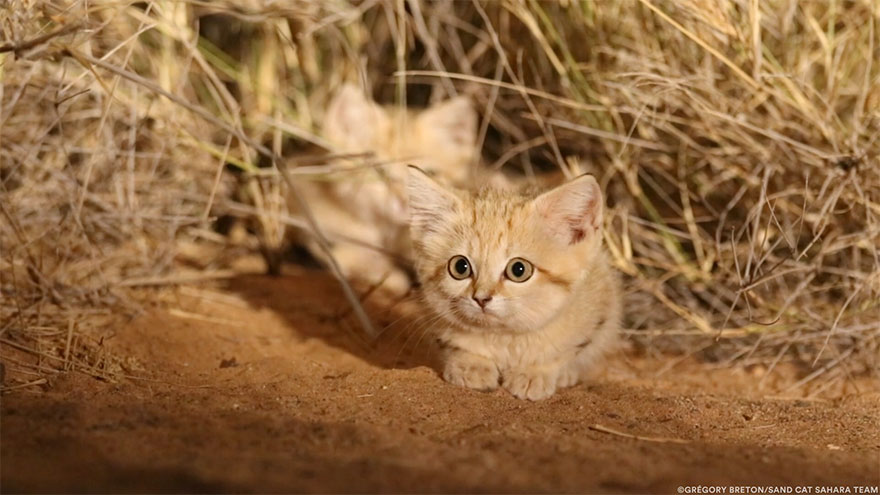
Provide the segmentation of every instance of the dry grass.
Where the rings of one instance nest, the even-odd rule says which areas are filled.
[[[790,360],[812,368],[803,381],[844,379],[854,373],[877,372],[880,354],[880,6],[871,0],[842,2],[822,0],[565,1],[503,0],[490,2],[397,0],[292,2],[284,9],[271,2],[146,2],[10,0],[0,3],[0,341],[40,359],[10,363],[39,371],[76,368],[108,377],[121,372],[119,358],[100,352],[100,329],[119,316],[135,316],[140,308],[129,287],[178,281],[185,247],[208,244],[220,247],[224,255],[196,267],[209,278],[239,253],[278,246],[284,230],[286,183],[273,165],[304,164],[298,150],[323,143],[315,136],[329,95],[346,78],[367,82],[381,101],[418,104],[450,94],[471,94],[485,119],[481,131],[485,162],[529,174],[556,167],[575,157],[600,178],[610,197],[607,240],[617,267],[628,276],[628,327],[649,348],[698,349],[704,357],[728,364],[772,366]],[[254,211],[255,240],[233,241],[217,232],[217,216]]]

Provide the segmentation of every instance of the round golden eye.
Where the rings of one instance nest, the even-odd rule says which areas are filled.
[[[472,270],[469,260],[465,256],[458,255],[451,258],[448,263],[448,271],[453,278],[457,280],[462,280],[471,276]]]
[[[534,269],[533,265],[529,262],[521,258],[514,258],[509,261],[505,270],[506,277],[511,281],[520,283],[526,281],[533,275]]]

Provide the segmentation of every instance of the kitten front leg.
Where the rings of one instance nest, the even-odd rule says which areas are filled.
[[[519,399],[526,399],[535,401],[546,399],[555,393],[560,372],[560,366],[556,363],[544,365],[525,368],[516,368],[506,371],[502,379],[503,388]]]
[[[352,244],[338,244],[330,248],[345,278],[362,281],[372,286],[376,286],[394,296],[400,297],[406,294],[411,286],[411,281],[405,271],[398,267],[387,257],[368,248]]]
[[[452,384],[482,391],[490,391],[498,388],[500,375],[497,366],[491,360],[482,356],[458,349],[447,351],[444,366],[443,379]]]
[[[583,342],[577,346],[578,350],[573,358],[569,360],[562,366],[557,382],[557,387],[562,388],[576,385],[592,370],[618,341],[618,336],[620,313],[620,304],[612,301],[619,300],[616,296],[607,306],[608,310],[599,320],[597,329]]]

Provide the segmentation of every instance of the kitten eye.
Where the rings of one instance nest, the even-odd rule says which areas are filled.
[[[466,257],[459,255],[450,258],[448,265],[448,271],[453,278],[457,280],[462,280],[471,276],[472,272],[470,263]]]
[[[534,269],[531,263],[521,258],[512,258],[505,269],[505,276],[511,281],[519,283],[524,282],[532,276]]]

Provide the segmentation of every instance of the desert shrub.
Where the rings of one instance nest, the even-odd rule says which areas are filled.
[[[303,148],[325,145],[317,136],[327,99],[343,81],[360,81],[383,103],[418,105],[452,94],[470,94],[482,116],[481,139],[485,164],[525,175],[544,173],[577,158],[609,191],[606,243],[627,281],[628,333],[651,349],[700,349],[704,358],[739,364],[801,362],[815,369],[806,379],[876,370],[880,348],[880,172],[878,150],[880,131],[880,5],[870,0],[830,3],[823,0],[560,1],[504,0],[487,2],[405,0],[262,2],[5,1],[0,22],[0,291],[0,343],[40,357],[26,365],[40,369],[70,367],[110,374],[119,367],[100,350],[99,330],[121,315],[132,316],[140,310],[131,288],[184,280],[181,252],[194,245],[214,245],[226,253],[196,267],[213,273],[226,267],[232,253],[278,246],[283,231],[285,183],[278,170],[298,166]],[[216,222],[230,216],[251,217],[256,241],[232,246]]]

